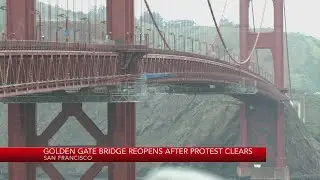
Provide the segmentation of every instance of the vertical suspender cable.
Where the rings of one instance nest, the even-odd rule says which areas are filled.
[[[215,16],[213,12],[212,5],[210,1],[211,0],[207,0],[208,6],[213,20],[218,34],[223,46],[226,53],[227,53],[231,60],[232,60],[236,63],[241,65],[247,63],[250,59],[253,53],[258,41],[260,35],[260,31],[258,33],[255,42],[251,51],[249,54],[249,55],[246,60],[243,61],[243,62],[235,60],[228,50],[224,40],[222,36],[217,22]],[[264,5],[262,16],[260,27],[261,30],[265,13],[267,0],[265,0]]]
[[[288,69],[289,87],[289,93],[290,97],[292,97],[291,90],[292,86],[291,88],[291,80],[290,65],[288,44],[287,31],[287,24],[286,11],[286,7],[285,7],[286,5],[284,0],[284,17],[285,25],[284,23],[285,27],[284,26],[285,30],[285,35],[286,49],[287,57],[286,55],[287,59]]]
[[[219,26],[220,28],[224,19],[224,14],[227,7],[228,1],[229,0],[225,0],[224,7],[222,13],[221,18],[219,22]],[[219,39],[219,35],[217,34],[213,41],[213,45],[215,45],[217,39]]]
[[[51,0],[49,0],[47,8],[48,8],[48,14],[49,18],[48,19],[49,23],[48,27],[49,27],[48,31],[49,41],[52,41],[52,28],[53,30],[52,23],[52,9]]]
[[[59,17],[58,19],[59,11],[59,0],[56,0],[56,5],[55,6],[56,10],[55,8],[56,15],[55,13],[56,19],[56,34],[55,37],[56,35],[55,39],[56,37],[56,42],[60,41],[59,40]]]
[[[94,42],[96,45],[97,41],[97,0],[94,0]]]
[[[76,17],[75,6],[75,0],[73,0],[72,4],[73,3],[72,7],[73,5],[73,34],[72,32],[73,36],[73,41],[76,42],[76,38],[77,28],[76,22],[77,23]]]
[[[158,24],[156,22],[151,10],[149,5],[147,1],[148,0],[144,0],[144,2],[148,11],[149,14],[151,18],[153,23],[159,34],[166,47],[170,50],[171,50],[171,49],[168,43],[167,43],[165,38],[163,34],[162,34],[160,29],[159,28]]]

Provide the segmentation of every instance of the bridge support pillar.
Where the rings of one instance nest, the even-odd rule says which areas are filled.
[[[82,103],[62,103],[62,110],[54,119],[42,133],[41,135],[37,136],[36,129],[36,104],[34,103],[8,104],[8,147],[15,147],[42,146],[48,146],[49,141],[65,123],[69,117],[74,116],[87,131],[97,142],[97,146],[135,147],[136,130],[135,103],[133,102],[124,102],[122,103],[110,103],[108,106],[108,134],[106,135],[95,125],[82,109]],[[36,167],[40,166],[51,179],[64,179],[61,173],[50,163],[9,163],[9,180],[36,180]],[[83,175],[80,179],[83,180],[92,180],[101,170],[104,166],[108,166],[108,180],[135,180],[135,163],[94,163]]]
[[[110,103],[108,106],[108,133],[112,146],[123,147],[131,147],[135,146],[136,127],[135,123],[136,119],[135,108],[135,102],[123,102],[121,103]],[[129,45],[134,43],[134,26],[135,22],[134,9],[134,0],[107,0],[107,24],[108,32],[110,39],[116,41],[116,44]],[[135,180],[136,171],[135,168],[135,163],[112,163],[108,168],[108,180]],[[127,55],[137,55],[137,53],[129,52],[119,52],[119,55],[122,62],[120,62],[121,69],[118,70],[122,74],[137,74],[136,69],[135,63],[130,62],[134,59],[128,59]]]
[[[281,180],[287,180],[289,177],[289,170],[284,161],[285,153],[284,128],[284,103],[272,102],[261,104],[261,100],[250,101],[246,102],[240,106],[240,138],[241,146],[263,146],[267,147],[267,162],[261,163],[256,163],[262,166],[259,168],[255,168],[253,163],[240,163],[237,170],[238,176],[244,177],[245,176],[251,176],[252,179],[257,179],[266,178],[264,179],[275,178]]]
[[[36,14],[35,10],[36,0],[7,0],[6,3],[6,18],[7,22],[6,27],[6,35],[8,39],[25,40],[32,40],[36,39],[35,34],[35,25],[36,23],[35,18]]]
[[[107,0],[107,22],[108,34],[111,40],[114,40],[120,44],[126,44],[124,45],[132,44],[134,39],[134,21],[135,23],[134,16],[134,0]]]
[[[251,52],[255,49],[270,49],[272,54],[273,60],[273,68],[274,70],[273,75],[274,83],[279,90],[283,92],[287,92],[288,85],[288,74],[284,73],[287,68],[287,58],[284,53],[284,27],[283,18],[284,0],[274,0],[272,1],[274,9],[273,13],[274,15],[274,28],[272,32],[263,32],[259,33],[259,39],[257,32],[251,32],[249,26],[249,10],[250,0],[240,0],[239,4],[240,4],[239,14],[240,20],[240,31],[239,29],[240,37],[240,55],[241,61],[246,61],[249,56]],[[249,63],[245,63],[245,67],[249,67],[250,61],[247,62]]]
[[[8,104],[8,147],[25,147],[37,145],[35,144],[36,132],[36,103],[29,103],[27,104]],[[28,163],[18,163],[8,163],[9,180],[32,180],[36,179],[36,168],[34,164]]]
[[[136,110],[134,102],[123,102],[121,103],[108,103],[108,133],[112,146],[121,147],[135,147],[136,129]],[[135,180],[136,174],[135,163],[130,163],[124,162],[126,163],[111,163],[108,167],[108,180]]]

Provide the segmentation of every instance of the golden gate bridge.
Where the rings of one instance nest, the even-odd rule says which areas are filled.
[[[166,85],[170,88],[165,92],[182,94],[197,93],[227,94],[240,100],[240,146],[257,145],[268,146],[268,160],[259,168],[253,168],[251,163],[239,163],[238,176],[276,176],[280,179],[289,179],[289,170],[285,162],[284,109],[289,98],[290,84],[286,46],[284,0],[273,0],[274,14],[274,30],[269,32],[254,32],[249,26],[250,0],[240,0],[239,19],[240,54],[237,55],[229,49],[221,31],[221,23],[217,21],[210,0],[205,8],[209,11],[217,36],[210,34],[209,29],[201,38],[197,30],[183,20],[176,28],[160,25],[148,1],[144,0],[145,16],[138,21],[135,17],[134,0],[110,0],[89,2],[91,9],[85,7],[83,1],[67,0],[62,1],[48,0],[44,2],[32,0],[6,0],[0,8],[5,18],[5,24],[0,45],[0,97],[3,102],[8,103],[8,146],[49,146],[48,142],[69,118],[73,115],[95,140],[97,146],[135,146],[136,130],[136,99],[129,97],[135,97],[140,92],[132,87],[140,87],[139,81],[150,86]],[[9,180],[28,180],[35,179],[35,169],[40,166],[51,179],[64,179],[61,173],[50,163],[9,163]],[[94,163],[80,179],[93,179],[104,166],[108,166],[108,179],[127,180],[135,179],[136,173],[135,163]],[[82,106],[83,102],[108,102],[108,134],[104,134],[84,112]],[[45,102],[62,103],[62,110],[39,136],[36,132],[36,105]],[[253,64],[253,55],[256,49],[271,49],[274,64],[271,73],[261,68],[259,62]]]

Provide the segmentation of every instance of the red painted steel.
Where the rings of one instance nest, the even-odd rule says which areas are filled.
[[[250,112],[247,117],[248,119],[248,140],[250,144],[251,145],[266,146],[267,148],[267,159],[266,167],[273,167],[275,163],[275,153],[276,137],[272,136],[276,134],[276,122],[277,120],[275,116],[276,112],[275,110],[274,112],[274,104],[269,103],[265,103],[262,105],[255,103],[251,105],[253,109],[249,109]],[[270,142],[269,139],[273,139]]]
[[[9,104],[8,107],[8,147],[18,147],[35,146],[37,142],[35,138],[36,136],[36,103],[29,103],[25,104]],[[26,163],[9,163],[8,166],[9,176],[9,180],[31,180],[36,179],[36,170],[34,164]]]
[[[125,44],[110,45],[96,44],[74,43],[49,42],[30,40],[8,40],[6,41],[0,41],[0,50],[40,50],[47,51],[45,50],[58,51],[87,51],[92,53],[93,52],[113,52],[121,50],[136,51],[141,51],[146,50],[146,46],[141,45]]]
[[[274,167],[278,164],[277,149],[278,145],[282,146],[282,144],[278,144],[277,132],[278,126],[278,116],[277,118],[278,110],[278,103],[273,101],[264,101],[258,98],[249,98],[251,99],[245,98],[245,104],[241,105],[240,114],[241,112],[240,121],[240,126],[241,136],[240,138],[242,141],[247,143],[247,146],[267,146],[267,162],[263,163],[262,167]],[[240,164],[241,173],[246,176],[246,170],[248,170],[247,166]],[[246,114],[244,117],[244,109],[246,109],[245,114]],[[249,163],[251,167],[252,169],[252,163]],[[260,103],[263,101],[265,103]]]
[[[86,130],[96,141],[97,146],[107,146],[111,144],[108,137],[111,135],[105,135],[93,122],[86,114],[83,110],[81,103],[63,103],[61,112],[57,115],[54,119],[42,133],[42,134],[35,138],[39,146],[48,146],[49,141],[59,130],[66,122],[69,117],[74,116],[78,121]],[[108,163],[94,163],[83,175],[81,178],[83,180],[92,179],[100,172],[103,167],[108,165]],[[64,179],[59,171],[50,163],[42,163],[38,165],[44,170],[44,172],[52,179]]]
[[[136,128],[135,124],[136,122],[136,111],[134,102],[127,102],[123,103],[108,103],[108,125],[112,146],[135,146]],[[134,25],[135,21],[134,12],[134,0],[107,0],[107,26],[109,35],[112,40],[115,40],[116,44],[127,46],[134,42]],[[113,180],[136,180],[136,174],[135,163],[111,163],[108,167],[108,179]],[[118,72],[121,74],[140,74],[137,71],[137,60],[132,57],[137,55],[137,52],[127,50],[119,52],[118,57],[121,67],[117,67]]]
[[[33,139],[36,135],[36,104],[8,104],[8,146],[32,146],[37,142]],[[6,35],[7,39],[28,40],[32,40],[35,38],[34,29],[35,19],[33,15],[35,4],[35,0],[6,0],[6,16],[7,20]],[[22,163],[9,163],[8,172],[9,170],[9,180],[25,180],[36,179],[36,170],[34,164]],[[12,71],[7,74],[8,81],[11,82],[15,80],[13,75],[14,71],[18,69],[17,65],[13,62],[10,69],[7,70]]]
[[[249,4],[250,0],[240,0],[239,6],[240,4],[239,15],[240,20],[239,24],[240,42],[240,59],[241,61],[245,61],[248,57],[250,52],[250,48],[248,46],[248,41],[249,23]],[[246,63],[245,66],[248,67],[248,63]],[[249,60],[248,62],[250,62]]]
[[[111,39],[113,40],[122,42],[122,44],[132,44],[134,39],[134,0],[107,0],[107,27],[110,38]]]
[[[283,8],[284,4],[283,0],[273,1],[274,7],[274,31],[270,32],[261,32],[255,49],[270,49],[272,53],[274,70],[274,79],[276,87],[281,90],[284,90],[284,54],[283,33],[284,35],[283,26]],[[241,0],[240,3],[240,47],[243,58],[247,58],[255,43],[258,33],[249,31],[249,4],[250,0]]]
[[[148,58],[151,54],[151,56],[156,56],[157,60],[172,58],[170,59],[183,60],[190,60],[194,59],[199,62],[206,63],[209,61],[213,61],[218,62],[222,65],[225,64],[234,66],[238,70],[237,73],[242,73],[239,71],[249,72],[253,72],[267,79],[271,82],[274,82],[270,75],[254,63],[250,63],[250,68],[242,68],[242,69],[229,58],[222,60],[218,58],[185,52],[163,50],[146,48],[145,46],[137,45],[91,45],[75,43],[60,43],[48,42],[26,41],[0,41],[0,50],[7,50],[3,55],[8,55],[13,54],[18,55],[22,55],[26,54],[30,55],[37,54],[39,55],[44,54],[50,55],[50,53],[56,54],[60,52],[66,55],[69,53],[72,54],[78,53],[82,54],[85,53],[89,54],[98,53],[102,55],[117,56],[116,52],[127,50],[125,51],[130,52],[141,52],[148,53]],[[26,50],[22,52],[21,50]],[[71,52],[76,51],[78,52]]]
[[[63,54],[61,53],[53,55],[40,53],[36,54],[28,55],[30,53],[20,54],[8,53],[8,55],[1,56],[2,61],[0,62],[1,66],[1,84],[19,84],[37,82],[54,81],[72,79],[77,79],[93,77],[109,77],[118,75],[117,69],[118,63],[118,59],[116,55],[110,56],[99,54],[90,54],[86,53],[82,55],[81,53],[77,54]]]
[[[6,27],[7,35],[7,39],[26,40],[34,40],[35,38],[35,33],[34,29],[35,21],[35,15],[34,11],[36,1],[34,0],[7,0],[6,3],[6,7],[7,29]]]
[[[268,155],[269,159],[273,162],[266,164],[277,169],[286,168],[284,159],[285,155],[284,126],[284,106],[281,102],[271,105],[278,107],[274,109],[270,109],[271,107],[266,106],[267,102],[258,102],[253,106],[257,106],[255,112],[256,116],[252,116],[248,119],[248,123],[246,126],[246,122],[241,121],[241,127],[248,126],[247,133],[249,134],[243,134],[246,128],[241,128],[241,139],[253,137],[257,137],[257,141],[258,145],[267,145],[269,154]],[[270,49],[273,57],[274,73],[274,83],[276,88],[285,93],[284,80],[284,64],[283,23],[283,8],[284,4],[283,0],[273,1],[274,9],[274,32],[261,32],[255,49]],[[245,60],[254,46],[255,41],[258,34],[255,32],[249,32],[249,6],[250,0],[240,0],[240,55],[242,60]],[[267,137],[273,134],[276,135],[275,142],[268,142]],[[264,117],[268,117],[263,121],[260,119]],[[264,130],[264,132],[260,131]]]
[[[128,80],[133,78],[141,73],[181,73],[181,77],[185,75],[185,82],[192,76],[193,80],[196,74],[199,79],[206,74],[212,73],[212,77],[216,76],[215,81],[234,81],[238,82],[245,78],[255,80],[259,83],[265,84],[261,90],[273,94],[272,96],[275,100],[279,95],[275,96],[279,91],[271,84],[269,76],[256,66],[252,65],[252,69],[245,71],[235,64],[233,64],[210,57],[198,55],[193,55],[193,57],[187,53],[178,52],[171,55],[160,54],[163,52],[158,50],[158,54],[150,54],[145,58],[139,60],[135,63],[138,71],[133,75],[120,76],[118,71],[119,67],[119,59],[117,54],[113,52],[97,52],[93,53],[84,51],[73,52],[75,51],[42,51],[38,50],[30,51],[25,50],[21,51],[7,51],[1,56],[2,60],[0,79],[1,83],[7,86],[0,86],[0,97],[6,97],[25,93],[46,92],[74,86],[81,87],[116,84],[122,81]],[[18,67],[19,71],[16,73],[12,67],[13,61]],[[29,64],[24,64],[26,58],[29,60]],[[222,73],[227,75],[224,77],[218,76]],[[8,85],[8,77],[10,75],[11,81]],[[167,80],[172,82],[172,78]],[[155,49],[151,52],[157,52]],[[9,74],[6,72],[13,72]],[[30,76],[23,76],[27,74]]]
[[[110,141],[112,146],[119,147],[135,147],[136,127],[136,111],[134,102],[127,102],[123,103],[108,103],[108,128],[110,136]],[[108,167],[109,172],[108,175],[108,179],[112,179],[133,180],[135,179],[136,172],[135,167],[135,163],[111,163]]]

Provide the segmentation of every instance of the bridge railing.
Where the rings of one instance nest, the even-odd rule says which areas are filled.
[[[212,54],[207,53],[203,54],[195,52],[186,52],[174,50],[169,50],[162,48],[156,48],[158,49],[153,48],[151,49],[149,48],[148,52],[156,54],[157,53],[174,55],[178,55],[192,57],[212,60],[217,61],[224,63],[229,64],[238,68],[244,70],[251,72],[259,76],[272,83],[274,83],[273,73],[271,73],[267,71],[261,66],[260,67],[257,63],[251,62],[249,61],[247,65],[246,66],[242,65],[240,65],[233,60],[235,60],[239,62],[240,58],[236,55],[232,55],[232,57],[228,56],[226,51],[224,50],[226,49],[216,48],[217,53],[216,54],[212,53]]]
[[[274,83],[273,73],[271,73],[267,71],[261,66],[260,67],[257,63],[251,62],[249,61],[248,65],[244,68],[247,68],[245,69],[256,74],[264,78],[269,81],[269,82]],[[235,60],[239,62],[241,62],[239,56],[234,55],[233,57],[227,56],[229,55],[224,55],[222,60],[223,60],[235,66],[240,66],[239,64],[235,62],[232,58],[236,57]],[[226,52],[223,54],[227,54]]]
[[[113,52],[117,50],[126,49],[128,48],[133,49],[141,49],[146,47],[142,45],[111,45],[97,44],[75,43],[67,43],[55,42],[45,41],[23,40],[8,40],[6,41],[0,41],[0,50],[45,50],[52,51],[50,50],[59,51],[87,51],[108,52]]]
[[[250,62],[248,67],[241,66],[235,62],[230,56],[228,56],[225,50],[217,49],[218,54],[209,54],[201,55],[200,53],[188,52],[177,51],[171,50],[149,48],[145,45],[121,45],[99,44],[73,43],[57,42],[44,41],[25,40],[7,40],[3,41],[0,41],[0,50],[6,50],[4,51],[13,50],[34,50],[57,51],[82,51],[105,52],[115,52],[121,50],[129,49],[141,51],[147,51],[153,53],[180,55],[194,56],[198,58],[209,59],[217,61],[221,61],[228,64],[238,67],[241,69],[249,71],[261,77],[265,78],[268,82],[274,83],[273,75],[266,71],[260,66],[259,67],[256,63]],[[239,62],[238,58],[235,59]],[[232,57],[238,57],[237,55]]]

